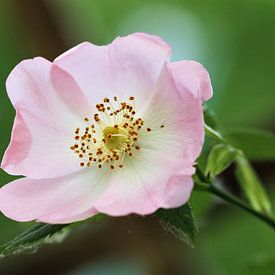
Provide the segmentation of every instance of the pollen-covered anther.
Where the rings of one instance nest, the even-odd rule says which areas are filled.
[[[145,123],[141,117],[136,118],[135,102],[135,97],[131,96],[125,101],[120,101],[116,95],[112,98],[105,97],[102,102],[95,105],[97,112],[90,117],[92,118],[86,117],[83,119],[86,124],[82,132],[81,128],[76,128],[74,131],[74,143],[70,148],[81,160],[80,167],[94,167],[103,168],[104,165],[108,163],[110,169],[122,168],[124,167],[123,162],[126,157],[132,157],[136,151],[141,149],[141,146],[136,144],[138,140],[139,133]],[[95,124],[90,124],[91,121],[95,121]],[[152,128],[147,128],[148,133]],[[132,148],[137,149],[132,151]]]
[[[100,121],[99,116],[99,114],[94,114],[94,119],[97,123],[98,122]]]

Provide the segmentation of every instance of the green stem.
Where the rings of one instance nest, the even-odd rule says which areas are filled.
[[[210,127],[206,124],[204,124],[204,128],[206,133],[207,134],[215,139],[220,142],[226,144],[228,144],[228,142],[221,134]]]
[[[275,220],[268,216],[267,216],[256,210],[255,210],[241,200],[235,196],[218,188],[211,183],[209,181],[205,176],[201,169],[197,166],[197,174],[200,180],[200,182],[196,182],[197,190],[205,191],[211,193],[227,202],[232,204],[244,210],[249,213],[258,218],[270,226],[275,230]]]
[[[275,221],[271,218],[253,209],[242,201],[240,200],[236,197],[228,193],[226,193],[219,189],[213,185],[210,185],[209,189],[207,190],[211,193],[236,206],[237,206],[242,209],[249,213],[258,218],[269,225],[275,230]]]

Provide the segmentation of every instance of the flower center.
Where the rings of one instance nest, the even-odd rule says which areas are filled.
[[[120,151],[126,149],[127,149],[127,145],[130,144],[131,146],[131,140],[128,136],[128,132],[118,127],[113,127],[107,126],[103,131],[103,135],[106,141],[105,144],[106,148],[110,150],[116,150]]]
[[[136,114],[134,100],[133,96],[129,97],[128,102],[119,102],[116,96],[111,100],[108,98],[104,98],[103,102],[96,105],[98,112],[94,114],[91,119],[87,117],[83,119],[87,125],[84,130],[77,128],[75,130],[75,137],[74,135],[75,144],[70,147],[81,160],[80,165],[81,167],[88,166],[97,166],[101,169],[103,164],[108,163],[111,169],[118,167],[123,168],[123,161],[126,155],[131,157],[133,153],[132,150],[140,150],[140,146],[138,143],[138,134],[144,124],[143,118],[136,118]],[[151,129],[147,129],[148,133]]]

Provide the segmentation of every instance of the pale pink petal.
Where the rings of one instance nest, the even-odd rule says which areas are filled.
[[[126,215],[132,213],[143,215],[151,214],[161,207],[166,208],[176,207],[186,203],[190,195],[191,190],[193,186],[189,179],[194,172],[193,162],[181,159],[170,158],[166,156],[147,149],[143,149],[135,153],[132,158],[128,157],[125,161],[125,165],[123,169],[116,171],[112,174],[110,186],[100,199],[96,202],[94,206],[97,211],[105,213],[114,216]]]
[[[212,97],[213,91],[212,93],[212,88],[209,75],[206,69],[199,63],[195,61],[180,61],[174,62],[169,64],[169,67],[172,74],[174,80],[179,89],[187,88],[195,97],[198,97],[205,101]]]
[[[108,180],[109,176],[97,168],[92,170],[87,168],[73,174],[63,177],[48,179],[33,179],[25,178],[13,181],[0,189],[0,208],[4,215],[12,219],[19,221],[27,221],[36,220],[48,223],[67,223],[85,219],[97,213],[92,204],[98,199],[105,190],[108,184]]]
[[[7,89],[9,97],[16,110],[16,116],[11,141],[9,146],[6,151],[1,165],[4,170],[11,174],[28,176],[34,178],[53,177],[65,175],[78,170],[79,168],[79,162],[70,149],[74,141],[74,129],[82,125],[82,117],[83,111],[88,109],[82,94],[74,80],[65,72],[55,66],[53,69],[51,62],[41,58],[20,62],[11,73],[7,81]],[[77,109],[77,104],[79,104],[79,109]]]
[[[89,104],[89,100],[85,96],[72,76],[55,64],[53,64],[51,71],[51,78],[53,86],[57,93],[62,99],[70,109],[73,112],[80,115],[81,119],[87,116],[91,113],[92,106]]]
[[[203,115],[201,99],[193,96],[185,86],[177,86],[176,81],[171,73],[169,65],[164,66],[158,82],[155,94],[151,98],[147,106],[145,105],[143,118],[145,123],[140,136],[140,142],[141,146],[150,149],[163,153],[165,155],[189,159],[193,161],[197,158],[201,151],[204,139]],[[145,129],[150,128],[150,133]]]
[[[163,201],[162,208],[175,208],[179,207],[187,202],[190,198],[193,187],[193,183],[192,176],[188,175],[184,175],[184,174],[180,175],[174,174],[176,175],[171,176],[167,184],[166,189],[164,193],[164,197]]]
[[[32,139],[31,134],[22,118],[21,113],[17,112],[12,131],[11,140],[9,145],[4,155],[2,160],[1,167],[2,168],[7,172],[11,173],[12,175],[12,172],[17,170],[21,163],[27,158],[29,150],[30,150]],[[22,174],[24,174],[23,172],[22,170]]]
[[[137,106],[142,106],[152,92],[156,81],[163,65],[169,58],[171,50],[169,46],[163,41],[159,37],[141,33],[137,33],[124,37],[119,37],[107,46],[97,46],[87,42],[81,44],[65,53],[56,59],[55,63],[71,74],[77,81],[82,89],[93,104],[100,103],[103,98],[117,96],[123,100],[127,99],[130,96],[136,96],[137,100]]]

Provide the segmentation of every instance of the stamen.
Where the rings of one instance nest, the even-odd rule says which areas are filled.
[[[69,148],[81,159],[80,166],[83,167],[95,167],[102,168],[105,163],[108,163],[111,170],[124,167],[123,163],[125,156],[131,157],[136,151],[132,151],[132,147],[139,151],[142,147],[137,144],[139,134],[144,124],[142,118],[136,118],[135,101],[135,96],[130,96],[126,102],[124,101],[120,102],[117,96],[114,96],[112,100],[106,96],[101,103],[96,104],[97,113],[93,114],[92,117],[84,117],[85,126],[82,131],[79,127],[74,130],[74,144]],[[151,133],[152,129],[148,127],[146,131]],[[164,125],[159,125],[160,129],[164,127]],[[95,124],[91,124],[92,121],[96,122]]]

